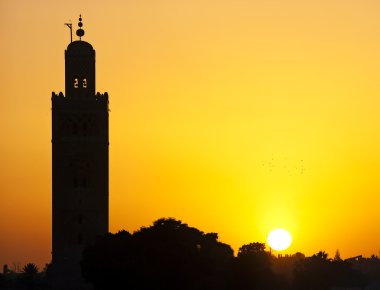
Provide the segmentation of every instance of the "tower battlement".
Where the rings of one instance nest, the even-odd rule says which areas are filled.
[[[93,97],[92,99],[99,100],[107,99],[108,102],[108,94],[107,92],[103,93],[97,92]],[[64,99],[67,97],[61,92],[57,93],[53,92],[52,93],[52,100],[55,99]]]

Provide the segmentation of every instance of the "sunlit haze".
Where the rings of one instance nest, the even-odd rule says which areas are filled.
[[[110,93],[110,231],[115,232],[121,229],[133,231],[161,217],[173,217],[206,232],[217,232],[221,241],[230,244],[236,252],[240,246],[253,242],[266,242],[267,235],[273,228],[285,228],[293,235],[293,245],[283,253],[301,252],[309,256],[323,249],[332,256],[338,248],[343,257],[378,254],[380,250],[380,227],[378,214],[380,199],[380,0],[311,0],[226,0],[52,1],[0,0],[0,28],[2,43],[0,47],[1,121],[0,166],[0,264],[33,262],[42,265],[51,260],[51,92],[64,91],[64,52],[70,41],[69,29],[63,23],[71,21],[76,30],[78,15],[82,14],[86,40],[96,49],[96,91]]]

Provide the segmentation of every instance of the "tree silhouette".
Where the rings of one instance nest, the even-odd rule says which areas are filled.
[[[109,234],[99,239],[93,246],[86,248],[83,254],[82,269],[83,275],[87,281],[93,284],[96,290],[101,289],[119,289],[121,284],[130,289],[143,290],[153,289],[158,290],[163,289],[167,290],[214,289],[224,289],[225,284],[223,280],[226,276],[227,267],[234,257],[231,247],[218,241],[218,235],[214,233],[204,233],[197,229],[190,227],[178,220],[169,218],[156,220],[151,227],[144,227],[132,234],[124,231],[114,234]]]
[[[333,287],[362,287],[365,283],[364,276],[358,271],[352,268],[352,266],[349,262],[341,260],[335,260],[329,259],[327,253],[323,251],[321,251],[316,254],[308,258],[301,260],[296,266],[294,273],[294,283],[295,289],[303,290],[301,289],[320,290],[329,289]]]
[[[38,268],[34,263],[27,263],[22,269],[21,277],[20,278],[21,284],[22,284],[28,289],[34,289],[37,284],[37,280]]]
[[[218,241],[218,235],[214,233],[205,233],[182,222],[171,218],[164,218],[156,221],[149,227],[143,227],[132,234],[126,231],[121,231],[115,234],[107,234],[98,238],[95,244],[87,247],[84,251],[81,264],[83,277],[94,286],[94,290],[111,289],[150,290],[288,290],[322,290],[336,288],[362,287],[379,282],[380,264],[378,257],[373,257],[366,259],[359,257],[344,260],[336,258],[331,260],[326,252],[321,251],[307,258],[301,253],[276,257],[266,250],[265,244],[256,242],[244,245],[240,248],[235,258],[231,247]]]
[[[4,264],[3,267],[3,274],[5,275],[9,273],[10,272],[9,268],[7,264]]]
[[[265,243],[255,243],[244,245],[240,248],[236,259],[235,259],[232,271],[232,283],[230,283],[230,289],[252,290],[261,289],[279,289],[279,285],[280,281],[272,270],[272,257],[270,253],[265,251]],[[286,285],[284,285],[283,289],[286,289]],[[282,283],[286,283],[283,280]]]
[[[27,263],[22,269],[22,273],[23,273],[29,276],[33,276],[37,275],[38,271],[38,267],[33,263]]]
[[[5,288],[7,284],[7,281],[5,275],[7,274],[0,273],[0,288]]]
[[[341,261],[342,260],[341,257],[339,249],[337,249],[334,257],[334,261]]]
[[[249,255],[262,256],[262,255],[266,256],[268,254],[264,251],[266,247],[264,243],[254,242],[256,243],[252,243],[245,245],[241,246],[238,253],[238,257],[241,257]]]
[[[134,248],[132,242],[131,234],[126,231],[121,231],[116,234],[108,234],[98,238],[95,244],[86,248],[83,253],[83,258],[81,264],[83,277],[89,282],[93,284],[95,290],[100,289],[117,289],[118,286],[130,286],[134,283],[133,279],[135,275],[135,269],[133,265]]]

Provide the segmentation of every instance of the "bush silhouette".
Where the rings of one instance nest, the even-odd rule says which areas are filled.
[[[227,267],[234,257],[231,247],[218,241],[218,235],[214,233],[205,233],[195,228],[190,227],[178,220],[169,218],[156,220],[151,227],[144,227],[132,234],[122,231],[116,234],[109,234],[101,238],[92,246],[86,248],[83,254],[82,269],[83,275],[86,280],[94,285],[95,289],[116,289],[122,285],[129,289],[156,289],[175,290],[180,289],[184,290],[191,289],[223,289],[225,284],[223,280],[226,276]]]

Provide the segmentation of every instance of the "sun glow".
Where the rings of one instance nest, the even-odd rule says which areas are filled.
[[[275,250],[280,251],[285,250],[290,246],[292,242],[292,238],[290,234],[287,230],[281,229],[273,229],[269,234],[267,238],[267,241],[270,247]]]

